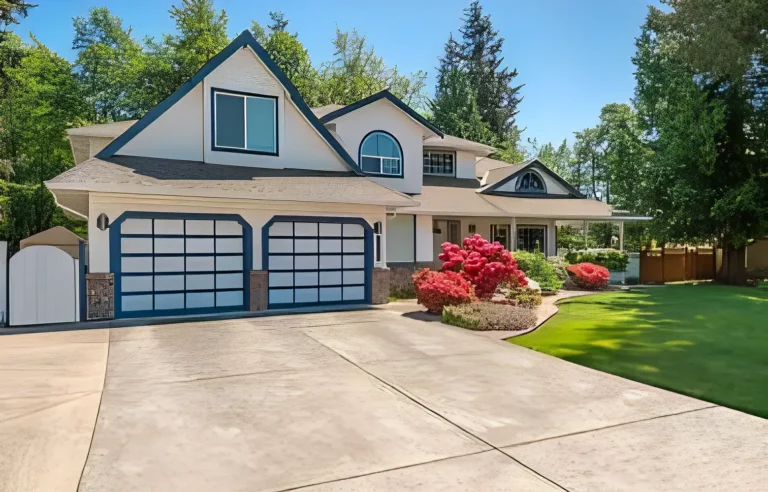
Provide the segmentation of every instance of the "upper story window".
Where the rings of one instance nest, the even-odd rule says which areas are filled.
[[[539,174],[532,171],[531,170],[518,179],[515,191],[529,193],[546,193],[546,188],[543,180]]]
[[[278,155],[277,110],[277,97],[217,90],[213,90],[213,146],[214,150],[274,155]]]
[[[382,131],[376,131],[369,134],[364,138],[360,148],[360,163],[362,170],[366,173],[401,177],[403,173],[402,151],[398,141],[391,135]]]
[[[450,152],[424,150],[423,157],[423,174],[428,175],[442,175],[455,176],[455,154]]]

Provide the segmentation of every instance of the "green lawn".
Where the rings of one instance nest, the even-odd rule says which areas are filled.
[[[647,289],[633,293],[607,293],[569,300],[560,304],[560,312],[534,333],[511,339],[512,343],[531,348],[582,365],[768,418],[768,286],[764,282],[759,288],[735,287],[716,285],[674,285]]]

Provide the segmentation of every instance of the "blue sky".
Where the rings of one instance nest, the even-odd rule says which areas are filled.
[[[634,40],[646,15],[649,3],[658,4],[656,0],[481,0],[485,11],[490,13],[495,27],[505,39],[504,47],[505,63],[518,69],[524,99],[517,120],[520,127],[525,129],[524,138],[537,138],[540,142],[572,140],[573,132],[596,124],[601,106],[611,102],[627,102],[632,97],[634,85],[633,66]],[[359,29],[389,65],[397,65],[404,73],[423,69],[429,73],[428,90],[433,93],[435,66],[450,32],[458,33],[462,11],[470,0],[389,0],[385,3],[356,0],[215,0],[215,7],[226,10],[229,18],[229,33],[233,36],[249,27],[252,19],[267,25],[269,10],[282,10],[290,21],[288,29],[297,32],[316,65],[332,56],[332,41],[336,26],[344,30]],[[14,30],[24,37],[30,32],[60,55],[72,61],[72,17],[86,14],[91,7],[106,6],[133,28],[136,38],[174,31],[174,25],[167,12],[175,0],[40,0],[37,7]]]

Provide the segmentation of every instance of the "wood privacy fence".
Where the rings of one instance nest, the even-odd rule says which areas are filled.
[[[717,261],[716,248],[663,248],[657,249],[647,249],[640,252],[640,283],[661,283],[691,280],[707,280],[715,278]]]

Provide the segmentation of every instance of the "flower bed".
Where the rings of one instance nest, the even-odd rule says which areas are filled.
[[[531,328],[535,325],[537,318],[536,310],[521,307],[485,302],[473,302],[475,303],[452,306],[446,306],[443,310],[442,321],[447,324],[468,329],[482,331],[498,330],[519,331]]]
[[[435,271],[424,269],[413,275],[414,289],[420,304],[426,307],[429,312],[440,315],[444,306],[468,303],[473,299],[472,286],[463,276],[456,272],[450,271]]]
[[[575,265],[570,265],[567,269],[571,275],[571,279],[579,288],[587,290],[601,290],[607,287],[610,278],[610,274],[607,268],[589,263],[580,263]]]

